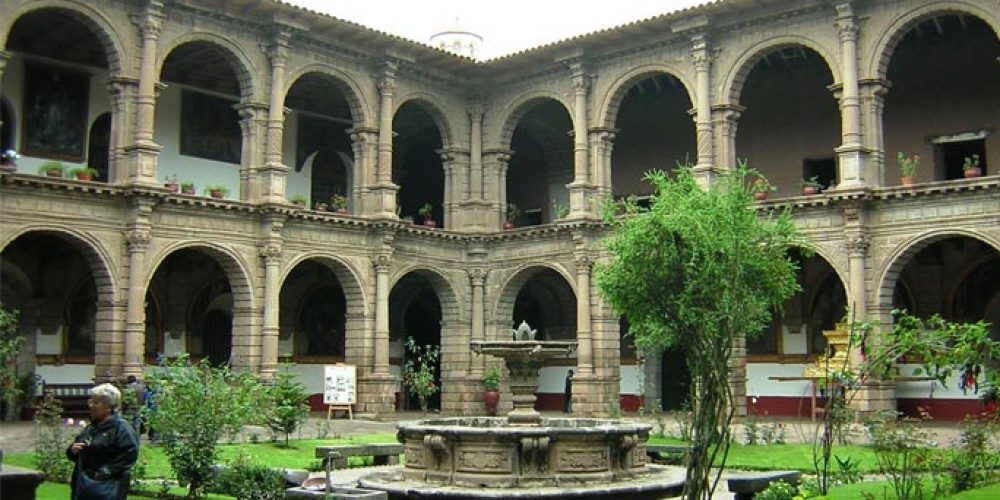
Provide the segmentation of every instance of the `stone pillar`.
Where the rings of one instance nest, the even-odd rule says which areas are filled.
[[[437,151],[441,158],[445,176],[445,184],[443,204],[443,216],[442,227],[452,229],[464,223],[462,218],[465,214],[460,213],[462,194],[462,187],[467,185],[467,178],[465,174],[469,161],[469,151],[461,148],[448,148]]]
[[[712,106],[713,120],[713,130],[717,147],[716,166],[717,170],[730,170],[735,168],[737,164],[736,157],[735,138],[737,130],[738,120],[745,107],[734,104]]]
[[[152,200],[140,198],[132,198],[133,205],[130,211],[125,237],[128,248],[128,289],[125,319],[124,354],[121,374],[125,377],[132,375],[142,379],[145,345],[145,292],[147,287],[144,279],[146,274],[145,263],[145,255],[151,238],[150,231],[150,219],[154,204]]]
[[[264,378],[273,378],[277,370],[278,359],[280,296],[280,266],[282,250],[282,239],[281,234],[284,224],[284,217],[275,214],[266,216],[262,224],[263,242],[259,250],[264,266],[264,284],[263,319],[261,345],[261,362],[260,375]]]
[[[709,41],[707,35],[703,33],[699,33],[692,37],[692,47],[691,54],[695,69],[695,120],[697,144],[697,162],[694,168],[696,176],[703,185],[708,185],[713,182],[715,175],[715,161],[714,157],[710,75],[711,63],[711,55]]]
[[[470,105],[468,112],[470,128],[469,152],[467,175],[464,182],[460,185],[461,193],[460,198],[456,195],[456,200],[460,200],[459,207],[462,218],[459,228],[452,225],[452,229],[469,232],[481,232],[500,229],[493,222],[490,199],[498,199],[487,196],[487,185],[494,184],[488,180],[483,160],[482,137],[482,124],[486,106],[481,102],[477,101]]]
[[[288,167],[283,164],[282,152],[283,148],[283,128],[285,115],[284,102],[285,72],[288,56],[288,41],[291,35],[288,29],[279,27],[274,35],[271,46],[268,48],[267,55],[271,65],[271,84],[267,114],[266,148],[263,167],[259,168],[258,177],[259,201],[266,203],[286,203],[285,192]]]
[[[349,205],[349,210],[356,214],[370,214],[375,212],[375,208],[370,202],[370,187],[376,183],[378,130],[371,127],[356,127],[348,130],[352,143],[354,162],[353,183]]]
[[[842,117],[842,145],[837,148],[839,167],[838,189],[863,187],[867,184],[862,137],[859,90],[857,42],[858,34],[858,27],[851,2],[836,4],[837,16],[835,24],[839,32],[841,45],[841,69],[842,91],[840,102]]]
[[[376,182],[371,191],[374,198],[373,215],[381,218],[396,219],[396,195],[399,187],[392,183],[393,139],[392,123],[394,114],[393,103],[397,65],[388,61],[384,66],[378,86],[380,93],[379,113],[378,160]]]
[[[863,116],[863,134],[864,146],[868,153],[866,165],[866,170],[872,172],[868,179],[869,186],[886,186],[888,181],[884,140],[883,119],[884,99],[891,85],[887,80],[879,79],[868,79],[860,82],[860,88],[862,92]]]
[[[157,46],[162,27],[163,15],[163,2],[156,0],[148,0],[143,15],[139,21],[139,25],[142,42],[138,88],[136,99],[136,113],[133,143],[127,147],[126,153],[129,157],[130,166],[126,180],[127,184],[157,185],[156,174],[156,164],[159,153],[162,147],[153,142],[153,134],[156,98],[157,68]]]
[[[254,201],[259,199],[265,186],[260,185],[258,175],[261,163],[261,139],[263,138],[267,120],[267,112],[265,106],[260,103],[242,103],[234,106],[239,115],[242,138],[240,178],[241,182],[238,198],[244,201]]]
[[[486,180],[484,187],[484,200],[495,200],[490,207],[490,227],[499,229],[504,221],[505,211],[507,205],[506,178],[508,166],[513,152],[507,149],[491,149],[484,152],[484,168],[486,172],[484,176]]]
[[[594,127],[589,130],[590,136],[592,166],[591,177],[593,181],[595,199],[602,203],[607,199],[613,196],[612,173],[611,157],[613,148],[613,143],[617,129],[602,127]]]
[[[592,261],[591,257],[579,251],[574,259],[576,265],[577,283],[577,314],[578,366],[580,374],[593,373],[593,355],[591,313],[591,300],[590,293]]]
[[[574,96],[573,117],[574,157],[574,180],[568,185],[570,200],[570,218],[577,218],[587,217],[593,214],[591,207],[592,185],[590,177],[589,157],[587,140],[588,122],[588,95],[590,87],[590,77],[585,74],[582,62],[576,61],[570,64]]]
[[[392,257],[388,254],[379,254],[372,259],[376,277],[375,296],[375,324],[373,334],[373,344],[374,348],[373,365],[370,371],[364,366],[363,371],[369,372],[361,379],[359,401],[361,408],[360,412],[379,416],[394,413],[395,391],[393,378],[389,371],[389,274]]]
[[[13,57],[13,53],[8,51],[0,50],[0,83],[2,83],[4,71],[7,63]],[[2,125],[2,122],[0,122],[0,125]]]
[[[746,340],[744,335],[740,335],[734,342],[729,364],[730,372],[729,384],[732,395],[732,400],[734,415],[738,417],[745,417],[747,414],[747,396],[746,383],[747,379],[746,372]]]
[[[125,148],[131,143],[132,131],[130,116],[134,113],[134,102],[138,87],[138,80],[130,78],[114,77],[106,81],[110,99],[111,119],[111,126],[109,148],[108,183],[119,183],[124,182],[128,179],[125,169]]]
[[[484,286],[487,275],[487,271],[483,268],[474,268],[469,273],[472,291],[472,310],[471,341],[485,341],[485,325]],[[485,356],[480,355],[471,357],[469,369],[470,379],[477,380],[482,377],[485,366]]]

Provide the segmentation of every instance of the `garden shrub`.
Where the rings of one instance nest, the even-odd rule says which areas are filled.
[[[266,424],[271,431],[284,435],[284,446],[288,446],[290,434],[294,432],[306,419],[309,413],[308,396],[303,385],[295,379],[295,375],[289,372],[289,366],[285,365],[276,375],[272,385],[267,388],[267,405],[264,419]]]
[[[951,487],[953,492],[959,492],[990,484],[995,480],[998,469],[998,456],[991,450],[990,441],[995,429],[994,424],[987,422],[979,422],[967,419],[961,425],[961,435],[958,449],[950,451],[950,462],[946,466],[951,479]]]
[[[907,418],[900,421],[890,421],[872,426],[874,452],[880,473],[884,474],[898,500],[909,500],[920,499],[924,497],[922,477],[933,457],[937,444],[932,441],[930,434],[921,424],[919,420]]]
[[[279,500],[285,498],[285,480],[282,472],[257,463],[240,454],[229,465],[221,470],[212,483],[210,488],[213,492],[231,496],[243,500]]]
[[[62,410],[62,404],[50,392],[46,392],[36,415],[36,433],[35,464],[47,481],[68,483],[73,465],[66,457],[66,450],[72,442],[76,429],[66,424],[61,416]]]
[[[754,500],[793,500],[797,493],[796,488],[785,481],[778,480],[770,483],[766,489],[754,495]]]

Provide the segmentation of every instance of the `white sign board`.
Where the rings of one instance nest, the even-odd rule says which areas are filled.
[[[324,404],[329,405],[351,405],[355,404],[356,398],[356,367],[352,365],[340,364],[335,365],[329,365],[324,367]]]

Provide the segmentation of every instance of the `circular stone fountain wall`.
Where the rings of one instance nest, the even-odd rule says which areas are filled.
[[[544,418],[537,427],[510,427],[505,418],[478,417],[426,420],[411,424],[400,424],[397,437],[405,446],[406,461],[403,472],[406,479],[435,484],[474,487],[506,487],[559,486],[606,483],[634,478],[647,472],[645,446],[650,429],[649,425],[626,423],[609,420],[587,419]]]

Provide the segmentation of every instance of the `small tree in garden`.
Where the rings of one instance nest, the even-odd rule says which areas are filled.
[[[408,352],[407,359],[404,364],[402,373],[404,385],[410,394],[418,397],[422,411],[426,411],[429,398],[440,390],[435,381],[435,373],[440,351],[439,346],[431,345],[421,346],[411,337],[407,337],[406,348]]]
[[[614,233],[605,241],[612,260],[597,267],[597,286],[615,309],[629,318],[630,331],[641,349],[677,346],[685,352],[692,379],[690,399],[694,417],[684,497],[694,500],[710,497],[718,483],[722,467],[713,475],[711,468],[725,462],[730,442],[730,423],[734,412],[730,381],[730,360],[735,342],[744,335],[758,335],[771,318],[772,311],[799,289],[796,279],[796,266],[788,256],[788,249],[802,243],[788,213],[759,213],[754,210],[753,181],[758,175],[745,167],[729,172],[707,190],[698,185],[689,167],[680,167],[673,180],[660,170],[647,173],[644,179],[655,188],[649,210],[628,206],[624,212],[633,215],[617,220]]]
[[[178,481],[183,486],[189,486],[189,497],[200,497],[213,475],[211,467],[217,460],[217,444],[222,437],[236,432],[256,415],[259,384],[254,375],[232,371],[228,366],[214,367],[206,359],[192,364],[185,354],[164,362],[149,377],[156,389],[153,399],[157,409],[147,414],[150,427],[163,437],[163,447]]]
[[[273,431],[277,433],[283,433],[285,437],[285,447],[289,442],[289,436],[305,421],[309,414],[308,396],[303,385],[296,380],[295,375],[289,372],[290,365],[284,365],[280,371],[276,373],[273,385],[267,387],[267,407],[265,413],[265,423]]]
[[[35,466],[40,470],[47,481],[68,483],[73,465],[66,457],[66,450],[72,442],[77,430],[61,418],[62,404],[48,391],[43,398],[35,418],[36,427]]]
[[[937,315],[925,320],[907,314],[903,311],[893,311],[895,323],[889,332],[878,337],[879,325],[870,323],[852,323],[850,349],[861,349],[864,361],[852,370],[847,367],[832,367],[826,382],[830,387],[839,386],[844,390],[828,390],[823,425],[819,426],[814,444],[814,461],[821,493],[826,494],[830,488],[829,474],[836,414],[830,409],[848,406],[866,383],[882,380],[891,380],[897,376],[894,368],[903,356],[912,356],[922,361],[914,375],[925,375],[944,386],[948,377],[962,370],[962,387],[989,390],[1000,382],[994,363],[1000,356],[1000,343],[991,339],[988,324],[984,322],[968,323],[950,322]],[[914,458],[934,447],[926,444],[928,440],[912,421],[900,425],[876,426],[875,445],[879,458],[879,464],[899,498],[918,498],[921,493],[919,481],[913,477]],[[947,467],[960,468],[970,453],[956,455]]]
[[[23,388],[19,382],[17,372],[17,357],[25,339],[18,331],[18,310],[8,310],[0,305],[0,385],[3,395],[3,402],[7,410],[5,418],[9,420],[16,418],[15,410],[22,395]]]

